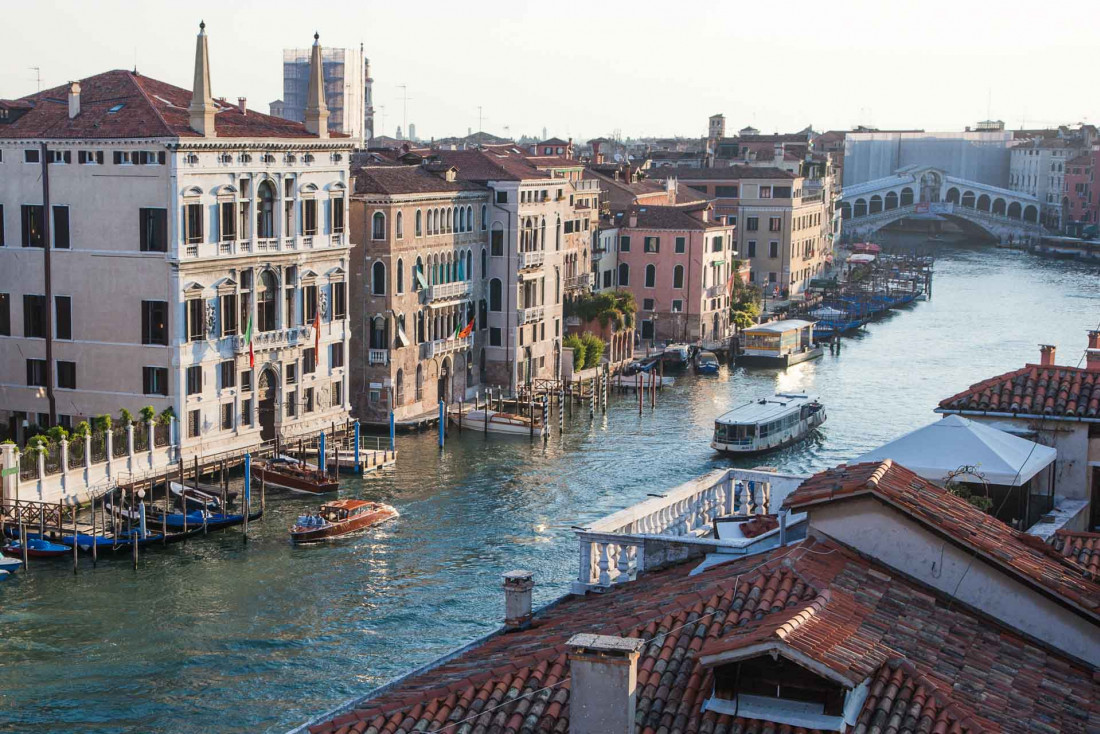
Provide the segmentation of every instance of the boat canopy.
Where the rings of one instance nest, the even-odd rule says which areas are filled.
[[[744,330],[745,334],[758,333],[781,333],[813,326],[815,322],[796,319],[787,319],[754,326]]]
[[[770,422],[793,412],[799,411],[803,405],[816,402],[817,398],[807,394],[785,393],[780,393],[771,397],[755,400],[733,409],[717,418],[716,423],[730,425],[753,425]]]

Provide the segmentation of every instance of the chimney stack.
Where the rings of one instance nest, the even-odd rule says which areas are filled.
[[[242,115],[247,115],[247,99],[244,97],[238,97],[238,109]]]
[[[1090,330],[1089,335],[1088,347],[1086,351],[1086,370],[1090,372],[1100,372],[1100,331]]]
[[[207,37],[205,33],[205,23],[200,21],[200,32],[197,38],[193,85],[193,96],[188,110],[189,114],[189,124],[192,129],[205,137],[216,137],[215,124],[216,109],[211,94],[210,74]]]
[[[1054,345],[1040,344],[1040,365],[1045,367],[1053,365],[1055,360],[1055,353],[1056,349]]]
[[[569,709],[569,734],[635,734],[635,720],[637,676],[637,662],[646,641],[640,639],[582,633],[575,635],[568,642],[571,679]]]
[[[320,138],[329,138],[328,124],[329,112],[325,101],[322,56],[322,51],[319,41],[319,34],[315,33],[311,56],[307,97],[307,102],[304,115],[304,123],[307,131],[316,135]]]
[[[71,119],[75,118],[80,112],[80,100],[81,88],[80,84],[72,81],[68,95],[68,117]]]
[[[532,617],[532,590],[534,585],[532,572],[523,570],[513,570],[502,575],[505,597],[505,628],[510,631],[516,631],[528,628]]]
[[[628,219],[628,223],[630,228],[636,228],[638,220],[637,215],[637,211],[633,210],[629,213]]]

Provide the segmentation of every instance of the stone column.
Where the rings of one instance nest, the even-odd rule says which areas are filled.
[[[19,459],[19,453],[15,444],[1,444],[0,449],[0,469],[7,470],[15,468],[10,474],[6,471],[0,474],[0,500],[13,499],[17,494],[17,490]]]
[[[151,470],[155,464],[155,421],[151,419],[146,422],[145,429],[147,433],[147,440],[149,467]]]

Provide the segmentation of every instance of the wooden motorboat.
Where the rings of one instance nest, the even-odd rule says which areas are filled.
[[[73,553],[71,547],[41,539],[28,538],[26,552],[28,557],[44,558],[65,556],[64,555]],[[4,555],[15,558],[20,558],[24,554],[21,542],[17,540],[7,544],[1,549]]]
[[[325,472],[309,466],[303,462],[286,456],[280,456],[275,458],[253,464],[252,471],[252,481],[263,480],[266,484],[299,492],[317,494],[338,491],[339,482]]]
[[[537,418],[532,430],[531,419],[520,415],[484,409],[475,409],[463,413],[461,417],[461,424],[462,428],[474,431],[484,431],[495,433],[529,436],[533,435],[538,437],[543,435],[544,427]],[[450,413],[450,419],[453,424],[459,425],[459,415],[456,411]]]
[[[338,538],[373,526],[398,516],[397,510],[388,504],[354,499],[343,499],[323,504],[318,515],[300,516],[290,530],[291,541],[295,543],[306,543]]]

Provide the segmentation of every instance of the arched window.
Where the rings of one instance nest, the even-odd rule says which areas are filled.
[[[404,378],[403,369],[399,368],[396,374],[395,381],[395,401],[397,406],[404,404]]]
[[[274,207],[276,195],[274,184],[269,180],[264,180],[257,189],[258,198],[257,211],[258,216],[257,227],[257,236],[262,239],[275,238],[275,224]]]
[[[502,284],[500,279],[494,278],[490,280],[489,289],[489,307],[492,312],[500,312],[502,309]]]
[[[472,251],[467,249],[466,253],[466,257],[465,280],[473,280],[473,275]]]
[[[396,213],[395,222],[395,236],[399,239],[403,238],[403,215],[400,211]]]
[[[483,204],[481,207],[481,227],[480,227],[483,231],[487,229],[487,205]]]
[[[908,206],[913,204],[914,196],[914,191],[909,187],[905,187],[901,190],[900,201],[900,205],[903,207]]]
[[[424,381],[423,372],[423,365],[418,363],[416,375],[415,396],[415,400],[419,402],[423,399],[423,385]]]
[[[898,206],[898,196],[896,192],[891,191],[886,194],[885,199],[885,209],[888,210],[896,209]]]
[[[868,213],[871,214],[881,212],[883,208],[883,201],[881,196],[877,194],[871,195]]]
[[[865,199],[860,198],[855,201],[853,212],[853,216],[858,218],[867,215],[867,203]]]
[[[404,290],[403,259],[398,259],[396,267],[396,294],[403,294]]]
[[[474,231],[474,218],[473,207],[468,205],[466,208],[466,231],[470,232]]]
[[[620,263],[618,267],[618,285],[622,287],[629,287],[629,265],[626,263]]]
[[[851,218],[852,212],[851,205],[847,202],[842,202],[840,205],[841,211],[841,215],[842,219],[846,220]]]
[[[546,246],[546,222],[545,217],[542,217],[540,225],[539,240],[539,250],[545,250]]]
[[[423,311],[419,311],[417,315],[415,339],[417,344],[423,343],[425,340],[425,319]]]
[[[656,279],[656,266],[653,264],[647,264],[645,272],[645,282],[644,287],[649,288],[654,288]]]
[[[454,231],[455,219],[454,212],[451,208],[447,208],[447,214],[446,221],[447,227],[446,231],[450,233]]]
[[[421,210],[417,209],[415,213],[415,236],[419,237],[423,235],[423,216]]]
[[[562,226],[560,216],[560,214],[557,218],[555,229],[555,251],[560,251],[561,247]]]
[[[372,295],[385,295],[386,289],[385,276],[386,278],[385,267],[383,261],[376,261],[372,267]]]
[[[372,221],[372,240],[384,240],[386,237],[386,227],[385,216],[383,212],[378,211],[373,214]]]
[[[276,309],[278,286],[275,276],[271,270],[266,269],[260,275],[259,290],[257,298],[258,331],[263,332],[276,330]]]
[[[673,288],[682,289],[684,284],[684,267],[678,264],[674,267],[673,280]]]
[[[480,277],[484,279],[487,275],[488,269],[488,253],[487,249],[483,247],[481,251],[481,266]]]

